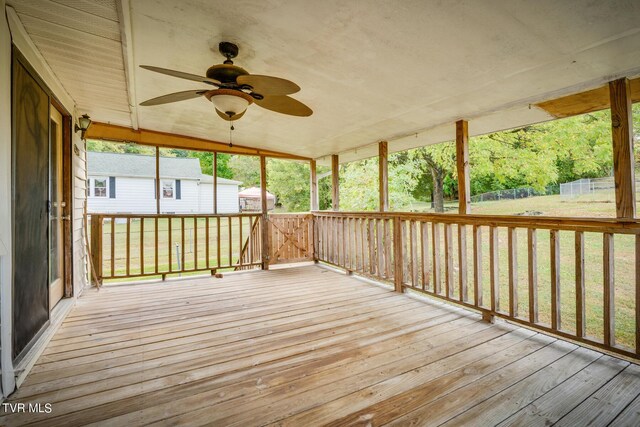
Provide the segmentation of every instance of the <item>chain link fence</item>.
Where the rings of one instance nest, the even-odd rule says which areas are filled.
[[[560,184],[560,194],[561,198],[573,198],[584,195],[597,194],[609,198],[613,198],[615,194],[615,183],[613,177],[605,177],[601,178],[586,178],[562,184]],[[637,194],[640,190],[640,180],[636,179],[635,187]]]
[[[491,201],[510,200],[521,199],[530,197],[557,194],[557,190],[554,190],[554,186],[548,186],[542,191],[540,191],[530,187],[525,187],[513,189],[498,190],[496,191],[479,194],[471,197],[472,203]]]

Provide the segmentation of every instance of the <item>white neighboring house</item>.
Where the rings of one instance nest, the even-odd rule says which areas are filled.
[[[89,213],[129,213],[156,214],[155,181],[155,156],[132,154],[93,152],[87,152],[88,171],[87,196],[87,209]],[[160,209],[162,214],[178,214],[213,213],[213,180],[212,176],[202,174],[199,159],[192,158],[160,157]],[[240,182],[222,178],[217,178],[218,198],[218,213],[239,213],[238,187]]]

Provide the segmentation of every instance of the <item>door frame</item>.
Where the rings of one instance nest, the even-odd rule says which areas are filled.
[[[57,109],[62,116],[62,175],[63,179],[62,184],[62,195],[65,206],[63,210],[63,216],[68,218],[68,220],[63,220],[63,269],[64,291],[63,298],[68,298],[73,296],[73,259],[72,232],[73,214],[72,181],[73,177],[72,166],[72,158],[73,154],[72,143],[72,116],[52,94],[50,101],[52,107]]]

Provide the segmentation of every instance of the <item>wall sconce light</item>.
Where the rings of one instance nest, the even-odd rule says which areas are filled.
[[[78,118],[78,122],[75,126],[75,133],[76,133],[81,130],[81,139],[85,140],[85,134],[92,122],[89,115],[87,114],[83,114],[82,116]]]

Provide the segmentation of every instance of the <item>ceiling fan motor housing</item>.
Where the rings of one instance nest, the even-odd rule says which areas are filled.
[[[245,75],[249,74],[246,70],[238,66],[230,64],[218,64],[209,68],[206,73],[207,77],[217,80],[224,84],[230,84],[236,85],[236,81],[237,77],[241,75]]]

